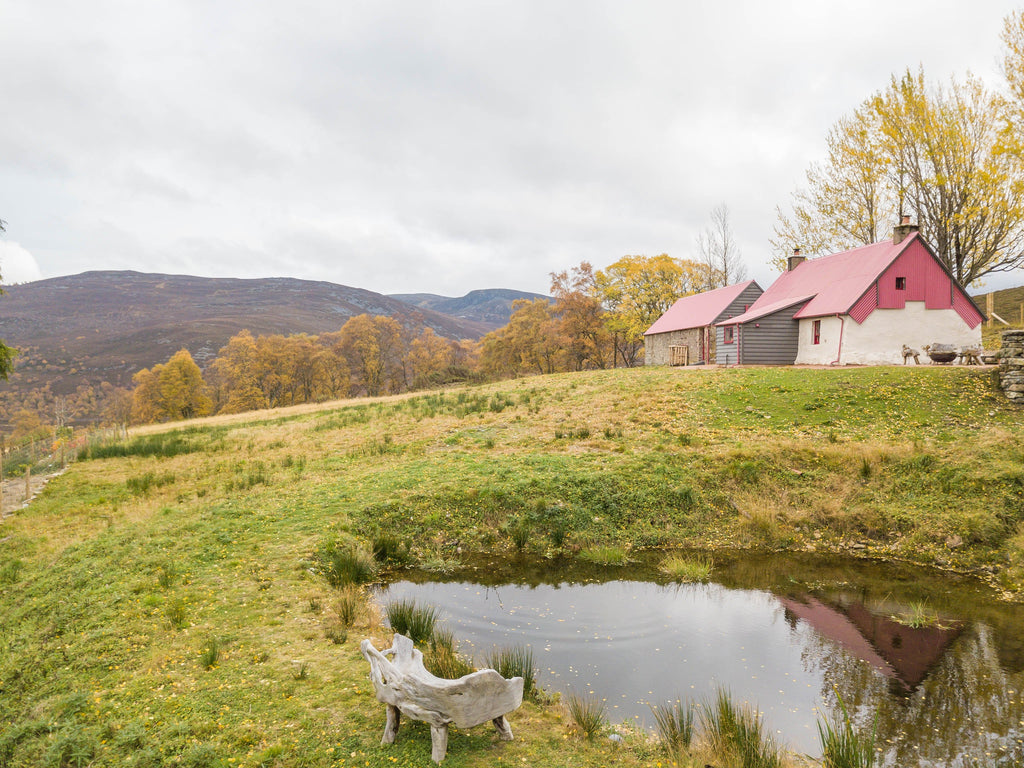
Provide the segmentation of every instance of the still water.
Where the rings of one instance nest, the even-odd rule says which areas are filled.
[[[817,756],[820,752],[816,722],[838,711],[838,693],[860,727],[870,731],[876,721],[881,764],[905,766],[1021,765],[1024,753],[1024,606],[1001,603],[980,582],[921,569],[837,558],[741,555],[719,556],[711,584],[687,585],[668,583],[658,574],[655,555],[626,569],[594,567],[566,561],[479,561],[442,581],[437,574],[406,573],[380,591],[378,602],[409,598],[441,608],[443,623],[454,631],[462,651],[481,665],[488,651],[497,646],[528,645],[533,649],[540,687],[550,691],[589,693],[606,700],[611,721],[651,727],[650,705],[676,699],[706,702],[722,687],[762,711],[767,725],[790,750]],[[921,612],[932,617],[925,627],[908,626]]]

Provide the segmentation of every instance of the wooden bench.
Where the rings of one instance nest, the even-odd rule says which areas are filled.
[[[432,761],[442,763],[447,751],[448,727],[451,723],[459,728],[469,728],[491,720],[502,740],[512,740],[513,734],[504,716],[519,707],[522,701],[524,680],[520,677],[506,679],[493,669],[483,669],[453,681],[434,676],[424,667],[422,653],[414,647],[412,640],[400,634],[395,634],[391,648],[379,652],[367,638],[361,642],[361,652],[368,662],[377,700],[386,705],[386,724],[381,744],[394,743],[402,714],[412,719],[428,723],[431,727]]]

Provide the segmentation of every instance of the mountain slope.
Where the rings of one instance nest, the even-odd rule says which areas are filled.
[[[455,339],[479,337],[491,329],[487,324],[454,318],[365,290],[330,283],[284,278],[262,279],[223,279],[117,271],[96,271],[11,286],[0,300],[0,338],[20,351],[12,381],[0,387],[7,406],[28,392],[48,386],[53,395],[70,394],[83,384],[94,386],[106,381],[117,386],[130,386],[133,373],[165,361],[180,348],[187,348],[201,367],[210,362],[231,336],[246,328],[254,334],[315,334],[339,330],[350,317],[363,313],[391,316],[410,328],[430,327],[439,335]]]
[[[390,298],[397,299],[422,309],[435,311],[458,318],[485,323],[496,328],[506,325],[509,321],[513,302],[520,299],[530,300],[550,298],[544,295],[505,289],[485,289],[472,291],[462,297],[455,298],[423,293],[411,294],[389,294]]]

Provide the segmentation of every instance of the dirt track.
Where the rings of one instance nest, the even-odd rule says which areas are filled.
[[[25,507],[29,501],[37,495],[49,480],[57,476],[60,472],[30,477],[29,491],[27,495],[25,477],[21,477],[3,480],[2,489],[2,508],[0,508],[0,516],[6,517]]]

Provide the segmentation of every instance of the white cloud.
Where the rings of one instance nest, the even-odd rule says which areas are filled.
[[[33,281],[41,279],[42,272],[37,262],[30,252],[17,243],[6,240],[0,240],[0,272],[4,284],[8,285]]]

